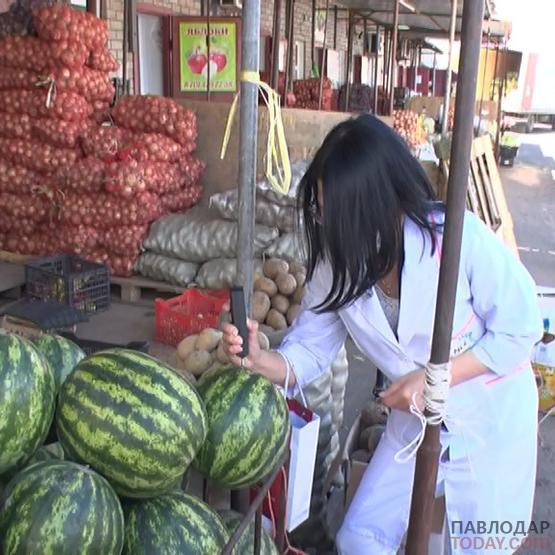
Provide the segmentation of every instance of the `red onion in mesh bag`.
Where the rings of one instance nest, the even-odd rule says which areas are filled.
[[[164,212],[179,212],[190,208],[199,202],[202,196],[202,187],[198,185],[194,185],[176,192],[167,194],[160,197],[160,199]]]
[[[102,159],[112,159],[116,156],[118,151],[125,145],[127,136],[130,135],[130,132],[122,128],[114,126],[109,127],[105,126],[97,127],[92,126],[82,136],[81,144],[85,155]]]
[[[130,158],[143,162],[149,161],[162,162],[176,162],[186,155],[186,150],[175,141],[168,137],[159,133],[136,133],[128,132],[122,144],[122,147],[118,153],[118,158],[123,160]]]
[[[174,139],[189,152],[194,151],[197,134],[196,116],[193,111],[186,109],[173,100],[165,97],[144,95],[145,96],[125,96],[118,101],[113,111],[113,117],[118,125],[136,132],[143,132],[160,133]]]
[[[96,48],[90,51],[89,55],[86,61],[86,65],[90,68],[98,71],[107,72],[112,72],[118,70],[118,62],[108,49],[104,47],[105,48]]]
[[[140,251],[142,244],[148,233],[148,224],[115,227],[107,230],[100,236],[100,243],[111,253],[123,255],[135,255]]]
[[[0,112],[0,136],[9,139],[32,139],[32,120],[27,114],[23,114]]]
[[[5,192],[19,194],[31,194],[39,185],[50,189],[54,185],[53,180],[50,176],[46,176],[22,166],[17,165],[4,160],[0,159],[0,192]]]
[[[106,177],[105,171],[107,166],[103,161],[90,157],[79,160],[75,163],[66,167],[61,168],[56,176],[59,186],[63,190],[68,190],[81,191],[87,193],[99,192],[103,190]]]
[[[33,22],[38,36],[47,41],[55,41],[70,40],[77,36],[89,49],[105,46],[108,39],[108,30],[106,21],[98,18],[91,13],[61,4],[56,4],[39,8],[33,13]]]
[[[85,130],[89,128],[92,123],[88,120],[74,121],[67,121],[58,119],[42,118],[32,120],[33,134],[34,138],[59,148],[75,148],[78,144],[80,137]]]
[[[49,91],[45,89],[36,89],[32,90],[20,89],[7,90],[0,91],[0,110],[9,113],[27,114],[33,118],[40,117],[47,117],[58,118],[70,121],[76,121],[81,120],[89,116],[92,112],[92,108],[83,97],[75,93],[68,91],[62,91],[55,94],[49,95]]]
[[[57,171],[62,167],[74,164],[80,155],[77,150],[57,148],[37,141],[32,141],[0,138],[0,155],[3,159],[32,170],[40,172],[52,173]]]

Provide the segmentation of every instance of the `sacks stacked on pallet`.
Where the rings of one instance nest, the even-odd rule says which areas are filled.
[[[141,255],[136,267],[137,271],[146,277],[163,280],[178,285],[186,286],[193,283],[201,287],[218,289],[229,287],[235,278],[238,201],[237,190],[211,196],[209,209],[198,207],[184,215],[163,218],[154,224],[144,245],[147,251]],[[296,228],[297,215],[296,196],[300,181],[308,166],[307,162],[294,162],[292,169],[292,184],[288,195],[284,196],[275,192],[264,179],[257,186],[255,241],[256,269],[260,269],[263,258],[279,258],[289,261],[303,261],[305,257],[301,237]]]
[[[38,9],[33,16],[38,36],[10,36],[0,40],[0,213],[0,248],[23,254],[40,255],[68,252],[108,264],[115,275],[129,275],[139,254],[142,241],[148,232],[148,224],[162,215],[188,208],[200,200],[201,189],[198,184],[204,165],[190,156],[196,147],[196,115],[169,99],[154,97],[125,97],[110,114],[109,107],[115,93],[107,74],[118,66],[106,46],[107,34],[106,23],[90,14],[59,5]],[[99,126],[106,119],[115,119],[116,126]]]
[[[197,133],[194,113],[165,98],[146,96],[123,97],[113,109],[113,117],[117,125],[90,128],[81,138],[85,158],[61,172],[59,184],[64,193],[62,204],[61,219],[65,226],[88,227],[86,245],[74,245],[78,252],[93,260],[107,263],[117,275],[130,275],[141,251],[141,246],[148,233],[149,224],[164,214],[188,209],[199,201],[203,190],[198,183],[204,167],[203,163],[193,158],[189,153],[194,152]]]
[[[310,78],[312,79],[298,80],[294,82],[293,87],[295,98],[295,106],[298,108],[311,109],[315,110],[319,109],[320,82],[320,78]],[[322,91],[322,98],[321,109],[325,111],[332,111],[332,98],[333,94],[332,87],[332,83],[330,79],[324,77]]]
[[[163,278],[168,281],[182,286],[194,282],[201,287],[215,289],[229,287],[235,277],[237,233],[238,227],[236,222],[221,219],[213,210],[203,207],[196,207],[186,213],[173,215],[162,218],[153,224],[144,245],[147,250],[139,259],[137,270],[143,275],[157,279]],[[257,224],[255,231],[255,254],[260,257],[264,251],[278,236],[277,229]]]
[[[349,111],[354,112],[368,112],[372,111],[373,90],[370,86],[358,83],[354,83],[350,85],[349,104]],[[345,104],[347,89],[346,84],[340,89],[339,104],[342,108]]]

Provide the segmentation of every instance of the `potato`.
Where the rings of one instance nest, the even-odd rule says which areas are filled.
[[[192,335],[187,337],[180,342],[177,347],[177,352],[180,359],[184,361],[188,357],[190,353],[194,351],[197,339],[198,339],[198,335]]]
[[[195,344],[195,350],[203,350],[211,352],[216,349],[223,335],[221,331],[211,328],[207,328],[202,331],[199,335],[197,340]]]
[[[199,376],[205,371],[212,365],[212,358],[209,352],[204,350],[197,350],[190,353],[188,357],[185,359],[184,364],[185,370],[191,373],[195,376]]]
[[[265,334],[260,331],[258,333],[258,339],[259,345],[262,350],[268,351],[270,348],[270,342],[268,338]]]
[[[282,314],[275,309],[271,309],[268,313],[266,319],[266,323],[270,326],[275,330],[285,330],[287,327],[287,322],[283,314]]]
[[[381,403],[374,400],[370,400],[367,404],[361,411],[361,424],[364,426],[369,427],[377,424],[384,425],[386,424],[388,415],[388,408]]]
[[[295,304],[291,305],[287,312],[286,316],[288,324],[291,325],[297,316],[300,311],[301,307],[299,304]]]
[[[269,336],[275,333],[275,330],[266,324],[260,324],[259,327],[259,331],[263,333],[264,335]]]
[[[301,287],[305,285],[306,279],[306,273],[304,272],[298,272],[294,274],[293,275],[297,283],[297,287]]]
[[[305,265],[297,261],[291,261],[289,264],[289,271],[294,275],[298,273],[306,274],[306,269]]]
[[[264,321],[271,307],[270,299],[267,294],[261,291],[255,291],[252,298],[252,314],[254,319],[260,323]]]
[[[275,282],[278,288],[278,291],[283,295],[288,296],[294,294],[297,287],[297,283],[295,279],[291,274],[285,273],[281,273],[275,278]]]
[[[304,294],[304,287],[300,286],[298,286],[293,295],[292,302],[295,304],[301,304],[302,299]]]
[[[278,274],[283,273],[288,273],[289,269],[289,265],[286,261],[279,259],[270,259],[265,261],[263,267],[263,271],[265,276],[271,279],[275,279]]]
[[[271,298],[271,306],[277,310],[281,313],[285,315],[290,307],[290,303],[287,297],[281,294],[277,294]]]
[[[224,350],[222,341],[218,345],[216,352],[216,358],[219,363],[224,364],[229,364],[229,359],[227,355]]]
[[[267,294],[270,298],[277,294],[278,290],[276,285],[274,281],[270,279],[265,277],[261,277],[254,282],[254,291],[261,291]]]

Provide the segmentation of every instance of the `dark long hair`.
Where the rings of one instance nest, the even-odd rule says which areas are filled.
[[[413,157],[405,143],[391,128],[373,116],[362,115],[338,124],[327,136],[302,180],[298,192],[299,209],[303,216],[308,258],[308,280],[313,277],[316,266],[325,260],[330,263],[333,277],[331,288],[323,302],[312,309],[321,312],[337,310],[353,302],[366,292],[379,280],[391,272],[396,264],[401,266],[403,253],[403,235],[402,216],[410,217],[424,233],[433,234],[435,225],[428,220],[430,211],[444,208],[438,201],[421,164]],[[323,184],[323,209],[320,222],[316,216],[318,208],[317,198],[318,180]],[[432,239],[432,254],[435,245]]]

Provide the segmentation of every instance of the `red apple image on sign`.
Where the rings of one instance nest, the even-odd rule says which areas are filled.
[[[190,69],[192,73],[198,75],[202,74],[204,69],[207,64],[208,60],[205,54],[198,50],[188,58],[187,62]]]
[[[216,65],[217,71],[218,73],[222,71],[225,67],[227,63],[227,58],[225,54],[221,52],[213,51],[215,52],[211,52],[209,57],[212,62]]]

